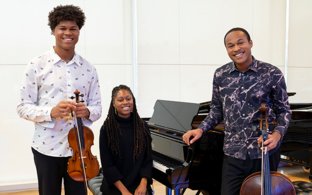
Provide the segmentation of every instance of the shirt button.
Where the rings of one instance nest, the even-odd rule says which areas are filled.
[[[242,114],[242,116],[245,116],[245,114]]]
[[[244,87],[241,87],[241,89],[244,89]]]

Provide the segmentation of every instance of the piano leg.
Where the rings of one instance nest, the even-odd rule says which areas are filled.
[[[312,149],[310,149],[309,152],[309,165],[310,163],[309,167],[310,169],[309,180],[312,181]]]
[[[183,189],[179,188],[175,188],[174,191],[174,195],[183,195],[184,192]],[[172,195],[172,189],[167,187],[166,188],[166,195]],[[179,191],[183,190],[182,191],[182,192]]]
[[[172,189],[167,187],[166,188],[166,195],[172,195]]]

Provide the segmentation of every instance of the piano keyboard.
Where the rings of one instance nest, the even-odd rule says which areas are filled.
[[[168,169],[174,170],[176,168],[181,166],[183,162],[178,161],[167,157],[168,156],[163,156],[163,155],[156,152],[153,152],[153,167],[159,170],[164,173],[167,173]]]
[[[153,161],[153,167],[158,170],[164,173],[166,173],[166,172],[169,168],[166,166],[156,161]]]

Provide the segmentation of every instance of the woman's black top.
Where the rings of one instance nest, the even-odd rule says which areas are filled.
[[[133,152],[134,144],[134,130],[133,117],[127,118],[127,119],[116,116],[120,130],[119,145],[120,155],[113,154],[108,145],[108,139],[106,131],[107,131],[107,127],[103,124],[100,131],[100,153],[102,169],[104,178],[103,181],[108,183],[104,184],[102,182],[101,190],[105,185],[111,188],[115,188],[113,184],[120,179],[129,191],[133,193],[139,184],[141,180],[144,176],[148,181],[148,186],[152,181],[152,176],[151,178],[153,164],[151,151],[145,148],[143,152],[134,160]],[[146,138],[146,140],[141,140],[147,143],[151,148],[151,140]],[[146,124],[144,128],[148,128]]]

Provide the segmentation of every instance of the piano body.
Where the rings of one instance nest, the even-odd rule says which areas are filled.
[[[180,194],[187,188],[203,192],[207,192],[211,195],[220,194],[221,184],[221,177],[223,153],[223,133],[224,127],[223,123],[216,126],[215,129],[205,132],[200,140],[195,143],[190,147],[185,145],[182,140],[182,136],[187,130],[197,128],[201,121],[206,117],[210,110],[210,102],[208,101],[199,104],[161,100],[157,100],[155,104],[153,116],[147,120],[151,131],[154,162],[153,174],[153,178],[163,184],[167,187],[167,194],[171,194],[173,190],[176,195]],[[298,164],[310,169],[310,173],[309,177],[312,181],[312,103],[290,103],[292,114],[292,118],[287,132],[283,140],[281,147],[281,152],[282,160]],[[290,92],[290,96],[296,94]]]
[[[281,160],[283,161],[292,163],[304,166],[305,168],[309,168],[309,179],[312,180],[312,103],[290,103],[290,107],[292,111],[292,117],[286,134],[285,135],[281,145]],[[205,113],[209,112],[209,102],[204,102],[200,104],[205,108]],[[198,125],[204,118],[207,115],[205,114],[201,115],[198,115]],[[224,129],[223,124],[219,124],[215,129],[222,130]],[[293,96],[297,93],[288,93],[289,96]]]
[[[296,164],[301,165],[307,168],[310,168],[309,179],[312,180],[312,103],[291,103],[292,117],[287,132],[284,137],[283,141],[281,145],[281,158],[283,161],[290,162]]]
[[[290,103],[290,107],[292,111],[292,117],[286,134],[285,135],[281,145],[281,160],[287,162],[304,166],[304,167],[309,169],[309,179],[312,180],[312,103]],[[197,126],[204,119],[206,115],[205,113],[209,113],[209,108],[210,102],[204,102],[200,104],[205,108],[203,114],[197,116],[198,120]],[[224,129],[223,124],[219,124],[215,129],[222,130]],[[288,93],[289,97],[294,95],[297,93]]]
[[[167,187],[166,194],[172,194],[172,189],[175,195],[183,194],[187,187],[202,193],[207,192],[211,195],[220,194],[221,184],[221,174],[223,153],[222,149],[223,143],[223,133],[216,130],[210,131],[204,134],[201,139],[189,147],[182,140],[182,136],[188,129],[196,128],[202,119],[206,115],[209,110],[209,104],[201,104],[161,100],[157,100],[154,106],[154,112],[152,116],[147,122],[151,131],[153,155],[153,178],[163,184]]]
[[[290,107],[292,111],[292,115],[288,130],[283,139],[281,146],[281,160],[283,161],[301,165],[309,169],[309,178],[312,182],[312,103],[290,103]],[[193,122],[193,126],[195,123],[198,127],[199,124],[205,117],[209,111],[210,102],[204,102],[200,104],[202,108],[202,114],[197,116],[197,122]],[[219,124],[215,129],[222,131],[224,128],[223,124]],[[295,92],[287,93],[290,97],[295,95]],[[196,128],[196,126],[193,127]]]

